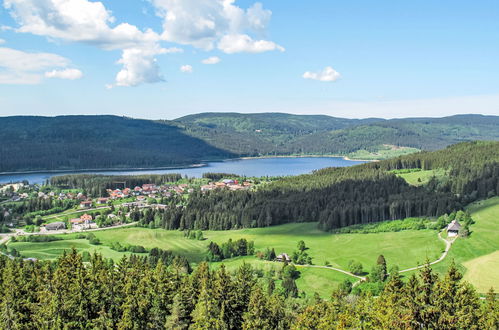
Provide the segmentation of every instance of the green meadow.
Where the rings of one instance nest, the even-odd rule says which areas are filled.
[[[472,204],[467,208],[475,222],[471,227],[471,235],[467,238],[458,238],[452,247],[446,259],[433,267],[438,271],[443,272],[447,269],[452,259],[459,266],[464,273],[464,279],[473,284],[479,292],[485,293],[493,286],[497,292],[499,288],[499,197],[495,197],[484,201],[480,201]]]
[[[434,170],[430,170],[418,171],[396,174],[400,177],[404,179],[408,183],[411,185],[417,186],[421,186],[429,182],[431,178],[435,177],[440,178],[442,178],[445,174],[445,170],[441,169],[438,169]]]
[[[308,248],[307,252],[313,259],[314,265],[324,265],[326,261],[333,266],[347,270],[349,261],[354,260],[361,262],[367,272],[374,265],[379,254],[383,254],[390,265],[397,264],[401,269],[415,266],[422,263],[427,258],[433,260],[438,258],[444,249],[443,243],[438,240],[436,231],[428,230],[412,230],[396,232],[365,234],[330,234],[317,229],[316,223],[293,223],[274,227],[223,231],[203,231],[205,241],[190,240],[184,237],[183,232],[133,227],[92,232],[103,243],[99,245],[90,245],[87,240],[76,239],[75,234],[60,235],[64,240],[45,243],[10,243],[9,246],[18,249],[23,256],[44,259],[54,259],[66,249],[75,248],[79,251],[97,252],[106,257],[118,260],[126,253],[116,252],[107,246],[114,242],[132,245],[141,245],[147,248],[156,247],[172,251],[177,254],[186,256],[192,262],[197,263],[204,260],[207,246],[210,241],[221,243],[242,238],[254,241],[256,250],[263,250],[267,248],[274,248],[277,254],[285,252],[291,255],[296,248],[298,241],[304,240]],[[317,291],[326,298],[331,292],[332,288],[345,279],[355,282],[356,278],[328,269],[300,267],[301,275],[297,282],[300,289],[310,294]],[[277,269],[282,265],[274,262],[262,261],[253,256],[248,256],[225,260],[219,263],[213,263],[213,267],[219,267],[222,263],[230,270],[234,270],[243,263],[249,263],[254,267],[267,271],[272,268]]]

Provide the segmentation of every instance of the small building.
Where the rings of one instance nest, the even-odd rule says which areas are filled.
[[[459,232],[459,231],[461,228],[461,226],[457,220],[454,220],[448,225],[447,230],[448,237],[454,237],[458,236]]]
[[[99,198],[98,200],[98,204],[104,205],[102,204],[107,204],[109,199],[107,198]]]
[[[54,223],[47,224],[45,225],[45,229],[48,231],[57,230],[61,230],[66,228],[66,226],[64,222],[52,222]]]
[[[80,207],[83,208],[91,208],[92,206],[92,201],[83,201],[80,203]]]
[[[291,260],[291,258],[285,253],[283,253],[281,254],[276,257],[276,261],[281,262],[290,262]]]

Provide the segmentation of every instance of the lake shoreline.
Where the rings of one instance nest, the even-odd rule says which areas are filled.
[[[164,167],[148,167],[116,168],[79,169],[43,170],[4,172],[0,172],[0,176],[5,175],[39,174],[48,173],[72,173],[95,172],[103,172],[107,171],[112,172],[131,171],[164,170],[186,169],[207,167],[208,166],[206,162],[226,162],[242,160],[262,159],[283,158],[341,158],[347,161],[351,161],[355,162],[359,161],[364,162],[378,162],[379,160],[352,159],[346,156],[334,155],[279,155],[275,156],[253,156],[232,158],[216,160],[206,160],[198,164],[183,165]]]
[[[183,169],[198,168],[207,167],[207,163],[201,163],[199,164],[183,165],[167,167],[156,167],[148,168],[150,167],[138,168],[108,168],[86,169],[78,169],[56,170],[36,170],[32,171],[10,172],[0,172],[0,176],[2,175],[33,174],[56,173],[72,173],[95,172],[103,172],[107,171],[111,172],[132,171],[137,171],[160,170],[168,170]]]
[[[276,158],[341,158],[347,161],[360,162],[358,161],[365,162],[378,162],[381,160],[377,159],[363,159],[349,158],[348,156],[334,155],[281,155],[279,156],[260,156],[246,157],[242,157],[224,160],[224,161],[239,160],[261,159]]]

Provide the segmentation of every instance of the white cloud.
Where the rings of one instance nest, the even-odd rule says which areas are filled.
[[[4,44],[5,42],[5,40],[4,39],[0,39],[0,44]]]
[[[83,77],[83,73],[80,70],[76,69],[66,69],[62,70],[54,70],[46,72],[45,73],[45,77],[48,78],[55,78],[71,80],[75,80],[79,79]]]
[[[180,67],[180,71],[186,73],[192,73],[193,71],[193,67],[190,65],[183,65]]]
[[[259,2],[245,10],[233,4],[236,0],[151,0],[157,11],[158,16],[163,17],[163,38],[168,41],[184,44],[211,51],[218,43],[220,49],[229,53],[244,52],[259,52],[284,49],[271,41],[263,40],[255,41],[247,34],[251,33],[264,34],[273,13],[269,10],[265,10]],[[230,47],[228,41],[238,41],[243,46]]]
[[[136,86],[143,83],[156,83],[164,80],[159,71],[159,67],[156,62],[154,55],[158,54],[157,51],[152,51],[148,53],[142,49],[139,48],[135,49],[125,49],[121,58],[118,63],[123,64],[123,69],[116,75],[116,86],[124,86],[128,87],[132,86]]]
[[[219,57],[215,56],[214,56],[203,60],[202,61],[203,64],[216,64],[222,61],[221,60]]]
[[[305,79],[309,79],[316,80],[324,82],[333,82],[339,79],[341,76],[337,71],[332,68],[333,67],[327,66],[323,71],[319,72],[312,72],[308,71],[303,74],[303,78]]]
[[[231,34],[223,37],[218,44],[218,48],[224,52],[228,54],[238,53],[242,52],[255,53],[259,53],[269,51],[278,50],[282,52],[286,50],[283,47],[278,45],[273,42],[264,40],[254,40],[249,36],[245,34]]]
[[[20,26],[16,31],[38,35],[73,42],[79,42],[93,45],[105,50],[122,50],[122,56],[118,63],[123,64],[123,69],[116,75],[116,86],[134,86],[144,83],[158,82],[163,80],[155,59],[155,55],[178,52],[179,48],[167,49],[160,47],[161,36],[150,29],[141,32],[136,26],[126,23],[113,25],[116,20],[101,2],[91,2],[87,0],[4,0],[4,6]]]
[[[0,47],[0,84],[37,84],[41,82],[43,78],[43,72],[50,69],[59,68],[64,68],[71,64],[69,60],[56,54],[48,53],[30,53],[4,47]]]

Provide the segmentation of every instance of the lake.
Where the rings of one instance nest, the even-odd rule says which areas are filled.
[[[327,167],[345,167],[365,163],[365,161],[354,161],[346,160],[340,157],[276,157],[274,158],[259,158],[230,160],[218,162],[208,162],[205,166],[199,167],[154,170],[154,169],[103,171],[48,172],[0,175],[0,183],[17,182],[27,180],[31,183],[42,183],[54,176],[77,173],[80,174],[87,173],[113,175],[129,175],[152,174],[177,173],[190,177],[201,177],[203,173],[209,172],[230,173],[251,177],[272,176],[283,176],[296,175],[310,173],[315,170]]]

